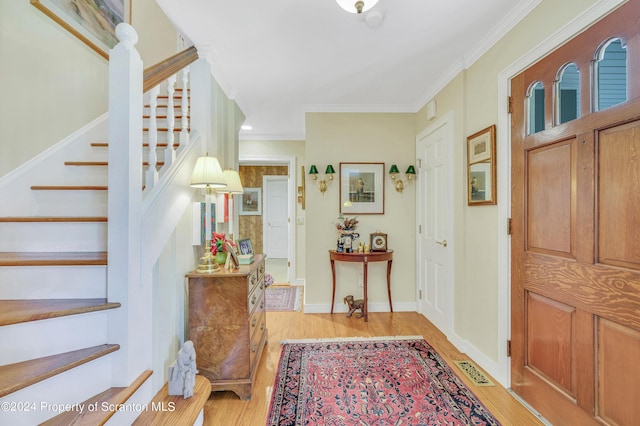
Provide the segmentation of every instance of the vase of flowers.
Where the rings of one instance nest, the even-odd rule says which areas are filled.
[[[227,243],[229,243],[231,247],[235,247],[235,243],[231,240],[226,238],[225,233],[218,233],[214,232],[213,234],[211,248],[211,253],[214,257],[214,262],[218,264],[225,264],[227,256]]]

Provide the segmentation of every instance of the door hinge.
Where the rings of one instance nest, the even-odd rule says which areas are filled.
[[[512,233],[512,218],[508,218],[507,221],[507,235],[511,235]]]
[[[291,267],[290,261],[287,262],[287,267]]]
[[[422,290],[419,290],[419,300],[422,300]]]
[[[418,231],[420,235],[422,231],[422,226],[420,225],[418,225]]]
[[[511,340],[508,340],[507,343],[507,357],[511,357]]]
[[[419,157],[417,160],[418,165],[418,169],[422,168],[421,167],[421,160]]]
[[[508,106],[507,104],[508,109],[508,113],[511,114],[513,111],[513,98],[510,96],[508,96],[508,101],[507,99]]]

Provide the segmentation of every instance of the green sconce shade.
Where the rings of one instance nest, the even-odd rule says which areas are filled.
[[[399,173],[399,170],[396,164],[393,164],[391,167],[390,171],[388,172],[391,174]]]
[[[310,175],[313,175],[318,174],[318,171],[315,165],[311,165],[309,172]]]
[[[415,169],[413,165],[409,165],[407,169],[405,173],[405,174],[409,174],[414,175],[416,174]]]
[[[334,167],[330,164],[326,166],[325,174],[334,174],[335,172]]]

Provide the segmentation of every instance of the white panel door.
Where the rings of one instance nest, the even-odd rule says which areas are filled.
[[[453,314],[452,245],[451,216],[453,212],[452,205],[450,174],[450,150],[451,142],[450,130],[452,123],[445,121],[439,125],[435,125],[418,135],[416,142],[416,155],[419,165],[417,193],[418,245],[418,301],[419,311],[447,335],[451,329]]]
[[[265,189],[264,206],[264,245],[267,256],[274,259],[281,258],[288,258],[288,176],[265,176],[263,184]]]

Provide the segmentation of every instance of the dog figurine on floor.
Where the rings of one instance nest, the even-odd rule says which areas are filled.
[[[354,295],[347,295],[344,299],[344,303],[348,305],[349,310],[346,316],[349,318],[358,310],[361,312],[355,316],[358,318],[364,317],[364,300],[360,299],[354,300]]]

